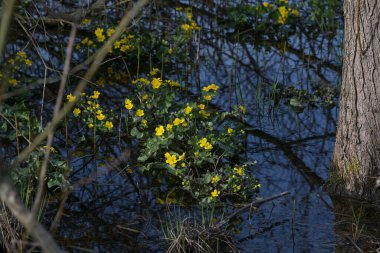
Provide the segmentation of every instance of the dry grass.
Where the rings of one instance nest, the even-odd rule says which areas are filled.
[[[15,249],[18,241],[20,240],[22,231],[22,227],[16,218],[15,218],[10,214],[9,210],[5,207],[4,203],[0,202],[0,249],[4,248],[6,252],[15,252]]]
[[[193,220],[187,218],[185,219],[175,221],[175,224],[166,225],[165,238],[168,242],[169,246],[167,250],[168,253],[184,253],[191,252],[198,253],[221,252],[238,252],[229,233],[225,229],[217,228],[204,224],[200,224]]]

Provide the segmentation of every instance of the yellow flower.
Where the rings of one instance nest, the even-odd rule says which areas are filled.
[[[198,143],[200,147],[202,147],[207,150],[211,150],[213,148],[212,144],[208,142],[207,138],[202,138]]]
[[[100,121],[104,119],[105,117],[105,115],[101,113],[100,114],[96,114],[98,115],[96,116],[99,121],[100,119]]]
[[[113,28],[109,28],[107,31],[107,36],[109,37],[113,36],[112,35],[115,31],[115,29]]]
[[[27,57],[27,54],[23,51],[18,51],[16,55],[24,59],[28,58]]]
[[[271,8],[272,6],[273,5],[267,2],[263,2],[263,6],[267,8]]]
[[[180,161],[184,159],[185,158],[185,154],[187,153],[184,153],[178,157],[179,162]]]
[[[150,72],[149,74],[152,76],[156,75],[159,71],[159,69],[157,68],[153,68]]]
[[[199,113],[199,114],[205,118],[208,118],[210,115],[210,113],[208,113],[204,110],[200,110]]]
[[[216,91],[219,89],[219,85],[218,87],[216,84],[211,84],[207,86],[202,88],[203,91],[207,91],[206,92],[211,90]]]
[[[68,97],[66,97],[69,102],[71,102],[75,101],[76,97],[75,96],[74,97],[71,93],[66,96]]]
[[[211,197],[214,198],[218,197],[220,193],[221,192],[216,189],[213,189],[215,190],[211,192]]]
[[[92,96],[91,97],[91,98],[95,99],[99,99],[98,98],[100,94],[100,92],[98,91],[94,91]]]
[[[181,165],[182,168],[185,168],[186,167],[186,163],[182,162]]]
[[[54,147],[50,147],[50,152],[55,153],[57,153],[57,151]],[[45,149],[48,147],[46,145],[42,147]]]
[[[146,94],[142,96],[142,100],[145,101],[148,99],[148,95]]]
[[[243,167],[236,167],[233,169],[234,171],[235,172],[240,176],[243,176],[245,174],[244,169]]]
[[[173,125],[171,124],[167,124],[166,129],[168,131],[172,131]]]
[[[105,40],[105,36],[103,35],[103,31],[105,31],[101,28],[97,28],[95,31],[95,36],[96,34],[97,39],[99,42],[103,42]]]
[[[10,84],[14,86],[18,85],[17,84],[17,80],[13,78],[14,79],[10,79],[9,81],[9,85]]]
[[[90,20],[88,19],[83,19],[82,22],[83,25],[88,25],[90,22]]]
[[[91,123],[89,123],[88,126],[89,128],[93,128],[95,126]]]
[[[125,108],[129,110],[131,110],[133,108],[133,104],[131,100],[130,99],[126,99],[125,102]]]
[[[145,119],[143,120],[142,121],[142,125],[145,127],[149,126],[148,125],[148,121]]]
[[[162,136],[165,131],[164,127],[161,125],[155,128],[156,133],[154,134],[157,136]]]
[[[78,108],[75,108],[73,111],[73,113],[75,117],[79,116],[79,115],[81,112],[82,111]]]
[[[153,78],[152,82],[150,83],[152,83],[152,87],[153,89],[157,89],[160,88],[161,84],[162,86],[162,80],[159,78]]]
[[[285,23],[287,19],[289,14],[288,9],[284,6],[280,6],[278,9],[280,15],[279,15],[278,19],[278,23],[281,24],[285,24]]]
[[[126,52],[132,47],[129,45],[122,45],[120,49],[120,51],[125,52]]]
[[[244,115],[246,113],[246,109],[244,105],[239,105],[239,108]]]
[[[193,108],[189,106],[187,106],[184,110],[185,114],[190,114],[191,113]]]
[[[144,110],[140,109],[139,108],[136,112],[136,116],[140,117],[144,116]]]
[[[212,100],[212,96],[210,95],[205,95],[204,98],[206,101],[211,101]]]
[[[212,177],[211,182],[212,184],[216,184],[220,179],[218,175],[216,175]]]
[[[199,109],[204,110],[205,109],[205,105],[203,104],[199,104],[198,107]]]
[[[184,24],[181,26],[184,31],[185,29],[185,32],[191,31],[191,26],[188,24]]]
[[[291,14],[297,17],[300,15],[298,10],[294,9],[292,9],[291,12]]]
[[[108,130],[112,129],[113,127],[113,123],[109,121],[106,121],[105,123],[105,127],[109,129]]]
[[[231,134],[235,131],[231,128],[228,128],[227,131],[229,135],[233,135]]]
[[[166,163],[173,167],[175,167],[175,166],[178,161],[175,155],[174,154],[172,155],[168,152],[165,153]]]
[[[175,118],[175,120],[173,122],[174,126],[177,126],[183,123],[184,123],[185,120],[183,119]]]
[[[29,59],[25,59],[25,64],[29,66],[32,66],[32,61]]]
[[[168,49],[168,53],[170,56],[173,52],[173,49],[171,48]]]

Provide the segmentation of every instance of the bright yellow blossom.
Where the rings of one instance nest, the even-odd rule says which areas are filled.
[[[133,104],[131,100],[130,99],[126,99],[125,102],[125,108],[129,110],[131,110],[133,108]]]
[[[191,26],[188,24],[184,24],[181,26],[184,31],[185,29],[185,32],[191,31]]]
[[[113,28],[109,28],[107,31],[107,36],[109,37],[113,36],[112,35],[115,31],[115,29]]]
[[[96,115],[97,119],[101,121],[102,120],[105,118],[105,115],[101,113]]]
[[[163,126],[161,125],[155,128],[155,130],[156,133],[154,134],[157,136],[162,136],[164,134],[165,130]]]
[[[193,108],[189,106],[187,106],[184,110],[185,114],[190,114],[191,113]]]
[[[285,24],[286,21],[288,17],[289,13],[287,7],[283,6],[281,6],[278,8],[279,14],[278,20],[277,20],[279,24]]]
[[[140,117],[144,116],[144,110],[140,109],[139,108],[136,112],[136,116]]]
[[[202,138],[198,143],[200,147],[201,147],[207,150],[211,150],[213,148],[212,144],[208,142],[207,138]]]
[[[205,105],[203,104],[199,104],[198,107],[199,109],[204,110],[205,109]]]
[[[153,78],[152,82],[150,83],[152,83],[152,87],[153,89],[157,89],[160,88],[161,84],[162,86],[162,80],[159,78]]]
[[[213,100],[212,99],[212,96],[210,95],[205,95],[204,98],[204,100],[209,101]]]
[[[81,112],[82,111],[78,108],[75,108],[73,111],[73,113],[75,117],[79,116],[79,115]]]
[[[216,175],[212,177],[211,182],[212,184],[216,184],[220,179],[218,175]]]
[[[105,123],[105,127],[109,129],[109,130],[113,128],[113,123],[109,121],[106,121]]]
[[[211,192],[211,197],[214,198],[218,197],[220,195],[220,191],[216,190],[218,189],[213,189],[215,190]]]
[[[100,92],[98,91],[94,91],[92,96],[91,97],[91,98],[95,99],[99,99],[98,98],[100,94]]]
[[[167,152],[165,153],[166,163],[173,167],[175,167],[175,166],[178,161],[176,157],[177,156],[173,154],[172,156],[169,152]]]
[[[219,88],[220,87],[215,84],[211,84],[207,86],[202,88],[202,90],[207,92],[208,91],[212,90],[213,91],[217,91]]]
[[[166,129],[168,131],[172,131],[173,125],[171,124],[167,124]]]
[[[69,102],[71,102],[75,101],[76,97],[70,93],[70,95],[69,93],[66,97]]]
[[[173,122],[174,126],[177,126],[184,123],[186,121],[183,119],[175,118]]]
[[[245,174],[244,169],[243,167],[236,167],[233,169],[234,171],[235,172],[240,176],[243,176]]]
[[[88,126],[89,128],[93,128],[95,126],[91,123],[89,123]]]
[[[95,36],[96,34],[97,39],[99,42],[103,42],[105,40],[105,36],[103,35],[103,31],[105,31],[101,28],[97,28],[95,31]]]
[[[229,135],[233,135],[231,134],[235,131],[231,128],[228,128],[227,131]]]

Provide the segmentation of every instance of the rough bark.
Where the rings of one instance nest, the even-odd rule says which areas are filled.
[[[376,180],[380,175],[380,29],[379,25],[380,17],[380,2],[375,0],[344,0],[345,28],[343,74],[340,102],[340,110],[336,140],[329,186],[336,194],[370,200],[379,199],[379,189],[376,189]]]

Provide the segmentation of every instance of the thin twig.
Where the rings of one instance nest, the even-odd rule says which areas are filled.
[[[263,204],[273,200],[290,194],[290,192],[285,192],[278,194],[261,200],[257,200],[252,202],[251,203],[244,206],[225,218],[221,221],[217,223],[213,226],[213,229],[218,229],[229,222],[231,219],[240,214],[251,208],[256,207],[258,207]]]
[[[64,94],[64,90],[65,86],[68,76],[74,44],[76,34],[76,30],[77,30],[75,25],[73,25],[71,31],[67,48],[66,53],[66,57],[64,65],[63,76],[62,76],[56,103],[54,109],[53,118],[57,117],[61,106]],[[32,214],[36,214],[39,209],[44,190],[45,181],[50,153],[50,149],[52,145],[54,134],[54,128],[51,128],[48,133],[47,143],[43,162],[41,168],[39,178],[39,183],[32,209]]]

